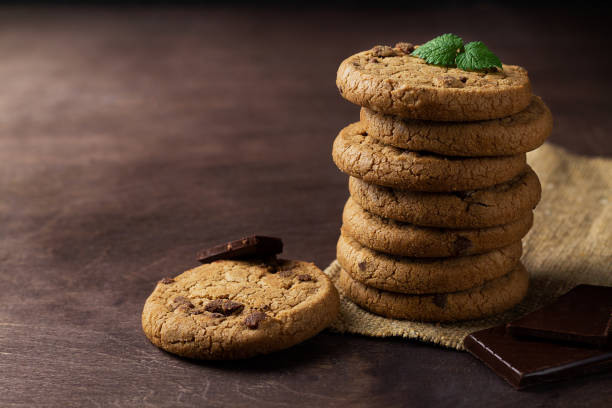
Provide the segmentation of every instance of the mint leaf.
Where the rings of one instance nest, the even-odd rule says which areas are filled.
[[[482,42],[478,41],[476,42],[471,42],[465,45],[464,50],[456,56],[456,62],[457,68],[468,71],[485,70],[497,67],[502,68],[502,64],[499,58],[492,53]]]
[[[454,66],[457,53],[463,49],[463,40],[459,37],[453,34],[443,34],[431,40],[417,48],[412,54],[423,59],[429,64],[445,66]]]

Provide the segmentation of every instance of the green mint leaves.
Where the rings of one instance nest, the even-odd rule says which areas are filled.
[[[495,67],[503,68],[500,59],[495,55],[481,42],[477,41],[478,42],[471,42],[465,45],[464,52],[460,53],[456,56],[456,62],[457,68],[468,71],[475,70],[486,70]]]
[[[412,54],[413,55],[423,59],[429,64],[450,67],[455,67],[467,71],[478,71],[495,69],[495,67],[502,68],[501,61],[480,41],[463,44],[463,40],[459,37],[453,34],[444,34],[429,41],[416,49]]]
[[[445,66],[454,66],[457,54],[463,47],[463,40],[459,37],[453,34],[444,34],[429,41],[416,49],[412,54],[423,59],[429,64]]]

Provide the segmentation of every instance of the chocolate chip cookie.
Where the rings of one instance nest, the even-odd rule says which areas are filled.
[[[436,121],[468,121],[494,119],[513,115],[527,108],[531,100],[531,87],[527,72],[524,68],[512,65],[503,65],[503,69],[492,72],[472,72],[426,64],[424,60],[414,56],[399,47],[389,47],[379,46],[372,49],[355,54],[342,62],[337,72],[336,84],[343,97],[351,102],[378,112],[394,115],[406,118]]]
[[[387,291],[411,294],[425,294],[454,292],[469,289],[483,284],[487,281],[494,279],[509,273],[520,259],[522,252],[522,245],[520,241],[499,249],[477,255],[446,258],[411,258],[388,255],[369,249],[350,237],[342,234],[337,244],[337,260],[344,270],[355,280],[365,285]]]
[[[334,141],[332,155],[335,163],[341,171],[370,183],[401,189],[436,192],[460,191],[485,188],[508,181],[524,172],[526,164],[526,154],[495,157],[459,158],[413,152],[382,144],[368,135],[363,124],[359,121],[344,128]]]
[[[540,146],[551,133],[553,124],[552,114],[540,97],[532,96],[531,103],[523,111],[504,118],[472,122],[437,122],[418,120],[409,120],[379,113],[367,108],[361,108],[361,121],[364,125],[368,135],[382,143],[413,151],[424,151],[451,156],[492,156],[513,155],[530,151]]]
[[[529,281],[529,274],[520,262],[508,274],[489,281],[480,286],[468,290],[442,294],[420,295],[411,295],[384,291],[367,286],[353,279],[345,270],[341,269],[336,283],[340,291],[355,303],[370,312],[391,318],[406,319],[421,321],[428,321],[447,322],[480,318],[499,313],[511,308],[522,300],[527,292]]]
[[[489,188],[451,193],[433,193],[398,190],[369,183],[353,177],[349,178],[349,189],[353,200],[366,210],[374,214],[399,221],[424,226],[450,228],[481,228],[507,224],[525,216],[534,209],[541,197],[541,185],[535,172],[527,165],[526,171],[512,180]]]
[[[169,352],[182,356],[201,359],[240,359],[284,349],[315,335],[329,325],[335,318],[339,309],[339,298],[335,288],[327,276],[312,263],[285,260],[261,261],[218,260],[187,271],[175,277],[161,280],[147,300],[142,313],[142,326],[146,335],[153,344]]]
[[[533,221],[533,216],[532,212],[517,220],[504,225],[486,228],[472,229],[448,229],[421,227],[388,219],[369,213],[358,205],[353,199],[349,198],[344,208],[343,217],[342,233],[351,237],[366,247],[387,254],[414,257],[443,257],[469,255],[482,253],[507,246],[520,240],[531,228]]]

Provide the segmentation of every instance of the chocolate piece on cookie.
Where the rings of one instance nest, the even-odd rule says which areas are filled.
[[[292,272],[290,278],[270,270],[268,263],[258,260],[222,260],[202,265],[176,276],[172,285],[159,283],[146,301],[142,314],[142,326],[146,335],[153,344],[169,352],[187,357],[203,359],[239,359],[272,352],[292,346],[313,336],[325,328],[335,319],[339,309],[339,298],[335,288],[327,276],[313,264],[299,261],[278,260],[278,269]]]
[[[260,236],[254,235],[209,248],[200,251],[197,258],[199,262],[204,263],[210,262],[221,259],[239,259],[253,257],[262,257],[273,256],[282,252],[283,248],[283,244],[281,239],[273,237]]]
[[[527,292],[529,276],[522,264],[518,263],[508,274],[486,282],[482,285],[466,290],[443,294],[419,295],[403,294],[380,290],[363,284],[353,279],[345,270],[341,269],[336,283],[341,292],[359,306],[373,313],[391,318],[436,322],[447,322],[480,318],[502,312],[514,306],[522,300]]]
[[[394,49],[383,46],[377,46],[372,49],[358,53],[344,60],[338,69],[336,83],[343,97],[351,102],[378,112],[394,115],[405,118],[438,121],[467,121],[484,120],[505,117],[520,112],[528,106],[531,100],[531,87],[527,72],[524,68],[512,65],[503,65],[503,70],[492,72],[472,72],[427,64],[420,58],[411,55],[403,50],[410,47],[398,46]],[[372,62],[377,57],[380,61]]]
[[[530,212],[517,220],[504,225],[485,228],[471,229],[447,229],[424,227],[399,222],[372,214],[360,207],[353,199],[349,198],[344,208],[343,217],[342,233],[353,238],[362,245],[371,249],[388,254],[413,257],[444,257],[479,254],[507,246],[520,240],[531,228],[534,214]]]
[[[538,177],[528,165],[525,172],[508,182],[484,189],[449,193],[435,193],[398,190],[369,183],[354,177],[349,178],[349,189],[353,200],[366,210],[382,217],[421,226],[451,228],[482,228],[506,224],[517,220],[525,216],[535,208],[541,197],[541,187]]]
[[[370,183],[401,189],[407,189],[415,191],[443,192],[479,189],[506,182],[523,173],[526,166],[526,154],[521,154],[510,156],[467,158],[460,158],[413,152],[382,144],[368,135],[362,122],[357,122],[342,129],[333,144],[332,156],[335,163],[341,171]]]
[[[392,256],[367,248],[349,236],[341,235],[337,244],[337,259],[342,268],[351,275],[353,279],[371,287],[387,291],[410,294],[425,294],[455,292],[472,288],[509,273],[520,259],[522,252],[522,246],[520,240],[505,247],[477,255],[443,258],[416,258]]]
[[[360,117],[368,135],[382,143],[413,151],[423,151],[452,156],[503,156],[524,153],[535,149],[541,145],[551,133],[553,124],[552,114],[541,98],[534,95],[529,105],[522,111],[504,118],[472,122],[437,122],[418,120],[408,120],[380,113],[367,108],[361,108]],[[458,88],[463,83],[460,79],[456,83]]]

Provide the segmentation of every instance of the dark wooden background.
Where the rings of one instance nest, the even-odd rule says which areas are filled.
[[[444,32],[456,32],[468,40],[482,40],[504,60],[527,67],[536,93],[542,96],[556,116],[552,141],[579,153],[612,155],[610,18],[603,10],[512,7],[484,6],[430,9],[388,8],[355,10],[346,5],[335,9],[196,8],[0,8],[0,407],[29,406],[361,406],[544,407],[609,406],[612,402],[612,372],[517,393],[469,355],[403,339],[379,339],[324,333],[290,350],[248,361],[220,363],[196,362],[177,358],[150,345],[140,329],[140,311],[156,280],[194,266],[198,248],[253,233],[282,236],[286,257],[315,261],[322,269],[333,259],[348,179],[331,162],[331,143],[340,127],[358,119],[358,108],[340,98],[334,84],[336,67],[345,56],[374,45],[403,41],[422,42]]]

